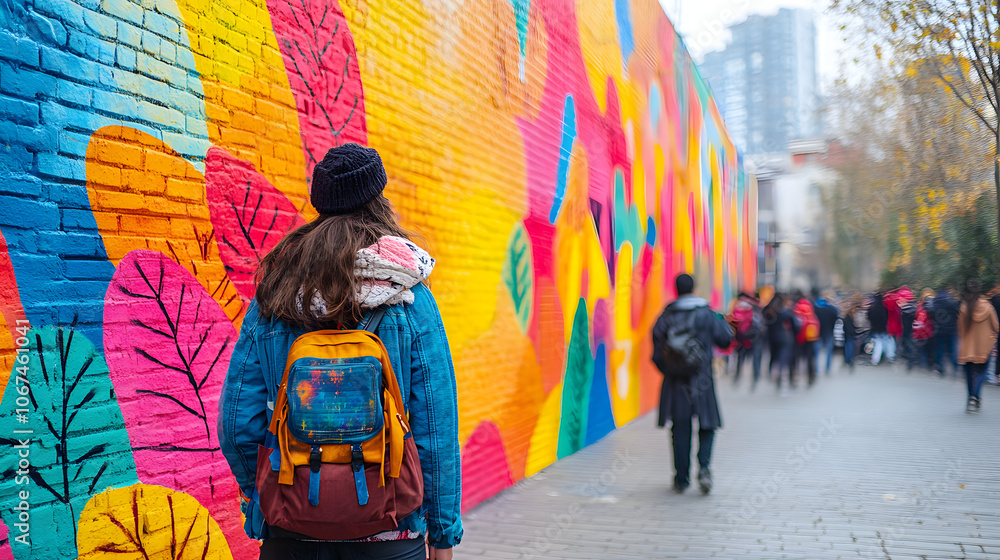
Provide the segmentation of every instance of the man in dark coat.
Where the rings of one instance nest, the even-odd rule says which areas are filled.
[[[675,473],[673,488],[675,492],[683,492],[690,484],[692,417],[697,414],[699,429],[699,447],[697,456],[699,464],[699,484],[703,493],[710,492],[712,482],[709,466],[715,429],[721,427],[721,418],[714,386],[711,358],[713,348],[727,348],[733,340],[733,328],[711,309],[705,300],[693,295],[694,279],[686,273],[676,278],[677,300],[666,307],[653,328],[654,361],[664,374],[660,400],[658,425],[663,428],[669,419],[671,426]],[[659,357],[669,332],[682,324],[689,325],[705,355],[696,374],[686,379],[675,379]]]
[[[819,323],[820,340],[816,346],[817,371],[821,371],[821,367],[824,363],[823,358],[825,355],[825,374],[830,376],[832,365],[832,360],[835,349],[834,332],[836,322],[839,316],[839,310],[823,298],[817,298],[814,311]]]
[[[930,315],[931,320],[936,337],[936,351],[935,368],[941,376],[945,376],[945,359],[946,355],[953,368],[954,375],[958,375],[958,328],[957,324],[961,303],[950,295],[950,287],[939,291],[934,300],[933,311]]]

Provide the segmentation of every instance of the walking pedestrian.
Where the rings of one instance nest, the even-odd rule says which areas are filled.
[[[260,559],[328,558],[448,560],[463,535],[456,384],[449,347],[437,305],[425,282],[435,261],[407,237],[383,191],[388,179],[377,151],[352,143],[330,149],[314,171],[310,197],[319,217],[287,234],[263,259],[258,270],[256,296],[248,309],[233,353],[220,402],[220,446],[241,489],[248,536],[263,541]],[[332,372],[322,383],[315,382],[315,369],[300,368],[303,378],[291,377],[297,362]],[[341,391],[346,366],[358,385]],[[276,482],[285,472],[287,458],[289,484]],[[299,340],[316,340],[315,346],[303,347]],[[362,354],[357,357],[341,357],[349,351]],[[271,456],[258,458],[258,448]]]
[[[968,287],[962,302],[958,319],[959,347],[959,361],[964,367],[968,391],[967,411],[978,411],[981,407],[980,391],[984,380],[987,363],[997,343],[999,325],[997,314],[989,300],[973,287]]]
[[[937,334],[934,330],[933,318],[933,303],[936,293],[930,288],[925,288],[921,293],[917,314],[914,321],[914,336],[921,353],[921,363],[929,369],[933,371],[936,358],[936,342]]]
[[[752,360],[753,378],[751,388],[755,388],[759,380],[761,368],[765,330],[758,299],[745,293],[741,293],[732,313],[732,323],[735,327],[735,335],[737,346],[737,360],[733,383],[738,383],[743,364],[748,359]]]
[[[825,363],[824,371],[826,375],[830,375],[833,357],[835,350],[834,330],[839,314],[838,310],[824,298],[817,298],[814,311],[819,323],[819,333],[820,337],[816,347],[817,371],[821,369],[820,366]],[[825,355],[825,362],[823,359]]]
[[[820,326],[812,305],[803,295],[800,294],[794,309],[795,318],[799,326],[796,338],[796,354],[791,367],[791,377],[794,378],[799,363],[804,363],[807,371],[807,383],[811,387],[815,382],[817,368],[816,359],[817,352],[815,346],[820,337]]]
[[[929,298],[927,292],[929,291],[925,289],[921,297],[917,302],[915,306],[915,311],[911,327],[911,334],[914,347],[914,351],[917,356],[916,363],[919,364],[924,363],[929,368],[933,362],[932,354],[928,347],[932,348],[934,331],[930,319],[927,308]]]
[[[782,379],[787,376],[789,385],[793,385],[791,365],[794,357],[796,339],[798,332],[798,325],[791,311],[787,307],[785,294],[776,294],[763,310],[762,315],[767,327],[767,336],[769,347],[769,375],[780,391],[782,384]]]
[[[997,366],[998,356],[1000,356],[1000,340],[998,340],[998,345],[990,359],[987,374],[986,382],[993,384],[998,383]],[[990,302],[994,309],[1000,317],[1000,286],[995,286],[991,292],[990,297]]]
[[[667,306],[653,327],[653,361],[664,376],[659,405],[658,426],[663,427],[670,420],[675,474],[672,490],[681,494],[690,485],[690,472],[692,433],[692,418],[697,415],[699,443],[697,458],[699,465],[698,481],[701,491],[706,494],[710,492],[712,485],[710,462],[715,430],[721,426],[721,417],[715,392],[711,361],[713,349],[729,347],[733,339],[733,328],[712,310],[704,299],[694,296],[694,280],[689,274],[680,274],[675,281],[678,298]]]
[[[960,302],[953,298],[950,287],[938,291],[937,295],[933,301],[933,311],[931,315],[931,320],[935,334],[935,342],[936,348],[934,369],[943,377],[946,373],[946,364],[952,365],[953,374],[957,376],[959,360],[957,349],[958,345],[958,317],[960,309]],[[948,361],[944,362],[947,355]]]
[[[872,364],[877,366],[880,362],[883,355],[892,363],[895,359],[895,341],[888,331],[889,313],[886,306],[884,292],[876,292],[872,297],[867,313],[873,341],[872,358]]]
[[[899,339],[902,350],[902,356],[907,360],[907,371],[912,370],[919,358],[913,332],[913,325],[916,317],[917,307],[913,300],[913,292],[905,286],[896,291],[896,295],[895,304],[898,308],[900,312],[900,334]]]
[[[860,294],[852,294],[845,302],[843,312],[841,319],[843,323],[844,337],[844,360],[850,371],[854,371],[854,360],[857,353],[858,343],[858,326],[855,318],[858,314],[861,307],[862,302]]]

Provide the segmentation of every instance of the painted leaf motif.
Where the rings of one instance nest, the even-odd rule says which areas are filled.
[[[154,251],[138,250],[127,254],[120,262],[109,286],[105,300],[105,349],[112,379],[118,394],[141,482],[160,485],[187,492],[222,521],[222,528],[234,549],[252,542],[244,535],[239,518],[230,511],[239,498],[236,483],[220,450],[216,429],[219,397],[237,333],[220,307],[190,273],[165,255]]]
[[[7,385],[0,408],[0,443],[12,451],[0,455],[0,511],[8,527],[15,527],[20,513],[12,509],[20,503],[18,493],[30,481],[30,519],[48,519],[57,526],[75,529],[77,516],[96,489],[130,484],[136,481],[135,466],[123,420],[105,362],[92,343],[79,333],[69,329],[47,327],[29,330],[27,363],[17,363],[20,369]],[[33,547],[12,540],[10,544],[17,558],[72,558],[75,553],[74,533],[68,532],[46,539],[40,534],[32,533]],[[25,443],[31,467],[21,470],[13,447]]]
[[[311,180],[313,168],[324,156],[327,148],[350,142],[365,144],[367,139],[363,90],[354,42],[345,17],[337,0],[268,0],[267,5],[288,75],[289,83],[296,99],[303,148],[307,166],[306,177]]]
[[[501,276],[512,298],[519,326],[526,333],[530,322],[533,304],[534,290],[534,276],[530,241],[522,223],[518,222],[515,226],[508,242],[505,261],[502,266]]]
[[[220,255],[232,282],[244,298],[253,299],[255,291],[254,274],[261,258],[280,241],[286,232],[304,223],[295,206],[248,163],[233,156],[224,150],[212,147],[206,157],[206,187],[211,219],[214,226]]]
[[[561,458],[576,452],[585,446],[587,430],[587,418],[594,365],[594,361],[590,347],[589,318],[587,312],[586,300],[581,298],[578,303],[573,324],[572,333],[568,347],[562,397],[561,415],[557,451],[557,457]]]
[[[92,497],[80,516],[79,529],[80,537],[78,547],[80,560],[94,560],[103,559],[110,555],[127,555],[125,557],[170,560],[197,560],[208,559],[231,560],[233,556],[217,523],[199,502],[185,493],[154,485],[137,484],[123,488],[109,489]]]

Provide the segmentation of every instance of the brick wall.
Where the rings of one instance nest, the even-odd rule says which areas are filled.
[[[387,194],[439,263],[430,281],[444,318],[458,379],[465,510],[651,409],[659,390],[649,359],[649,327],[670,297],[675,274],[694,271],[701,293],[721,308],[739,288],[755,286],[756,191],[746,175],[708,90],[656,0],[14,0],[0,3],[0,250],[0,381],[7,383],[0,409],[0,517],[0,558],[86,558],[121,553],[160,555],[183,549],[212,557],[255,558],[255,543],[243,536],[234,481],[217,449],[216,412],[220,387],[252,286],[253,265],[287,230],[313,218],[307,177],[328,146],[354,141],[379,150],[390,178]]]

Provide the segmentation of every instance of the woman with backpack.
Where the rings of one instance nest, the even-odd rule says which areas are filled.
[[[964,367],[967,383],[968,394],[967,411],[978,411],[981,407],[980,391],[985,377],[987,364],[997,342],[999,325],[997,314],[987,298],[973,287],[969,287],[961,303],[958,321],[959,347],[959,361]]]
[[[320,216],[292,231],[262,259],[257,274],[256,296],[249,306],[231,360],[220,403],[220,444],[241,489],[248,536],[263,541],[260,559],[327,558],[386,559],[450,559],[463,534],[461,515],[461,478],[455,377],[448,343],[435,300],[424,283],[435,262],[399,225],[391,203],[381,194],[388,180],[377,151],[353,143],[330,149],[314,171],[310,199]]]

